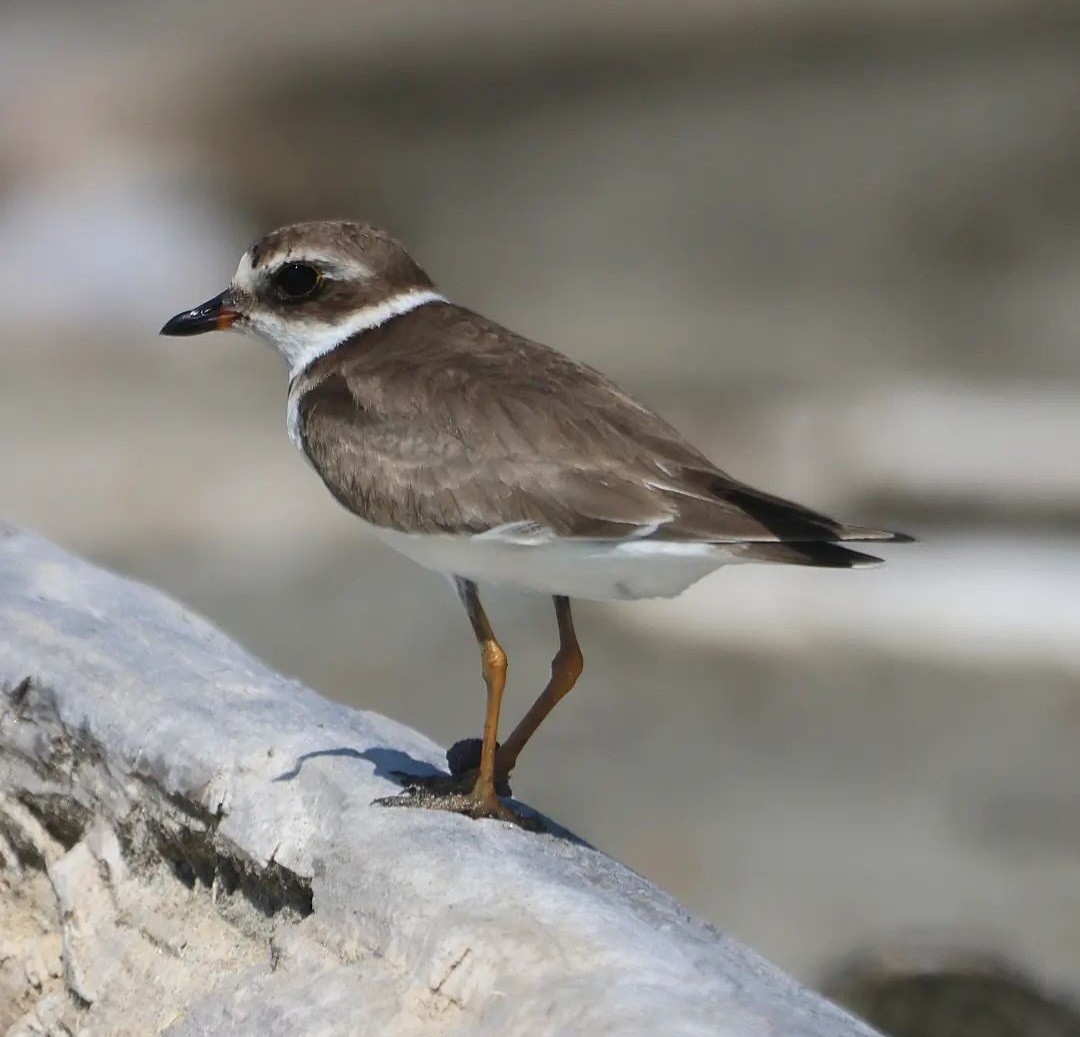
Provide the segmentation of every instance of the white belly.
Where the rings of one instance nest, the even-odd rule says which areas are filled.
[[[489,536],[418,535],[371,526],[372,531],[391,547],[426,568],[481,583],[507,586],[522,590],[596,600],[626,600],[646,598],[673,597],[721,565],[740,562],[737,545],[685,544],[637,540],[617,541],[562,540],[551,539],[533,543],[516,542]]]

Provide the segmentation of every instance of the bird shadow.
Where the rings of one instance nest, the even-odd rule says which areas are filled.
[[[410,786],[410,779],[424,779],[450,775],[426,761],[418,759],[399,749],[377,745],[361,751],[351,747],[338,747],[310,751],[297,757],[293,767],[272,778],[274,782],[291,781],[298,777],[306,763],[311,760],[326,757],[341,757],[367,761],[374,764],[374,774],[406,789]],[[592,848],[590,844],[567,829],[514,798],[512,801],[518,809],[537,823],[537,830],[560,840],[587,848]]]
[[[410,778],[423,778],[439,776],[445,772],[426,761],[416,759],[402,750],[386,747],[371,747],[358,755],[373,763],[375,768],[375,775],[405,786]]]
[[[373,764],[375,775],[403,786],[410,777],[432,777],[442,773],[430,763],[415,758],[401,750],[387,747],[372,747],[362,751],[349,747],[338,747],[310,751],[297,757],[293,767],[272,778],[274,782],[290,781],[298,777],[306,763],[314,759],[326,757],[342,757],[368,761]]]

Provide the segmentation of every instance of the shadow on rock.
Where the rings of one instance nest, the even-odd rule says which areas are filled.
[[[311,760],[324,757],[344,757],[368,761],[373,764],[375,776],[403,785],[402,775],[419,778],[439,775],[439,771],[428,762],[416,759],[403,751],[387,747],[374,747],[361,751],[351,747],[338,747],[316,750],[300,755],[292,768],[276,776],[273,780],[277,782],[293,780],[298,777],[305,764]]]

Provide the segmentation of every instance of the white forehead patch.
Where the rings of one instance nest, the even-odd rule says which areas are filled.
[[[237,269],[232,280],[232,285],[249,293],[253,293],[255,286],[255,278],[253,265],[250,252],[245,252],[241,258]]]

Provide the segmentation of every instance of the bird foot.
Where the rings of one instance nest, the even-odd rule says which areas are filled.
[[[509,822],[530,831],[545,831],[544,827],[538,819],[520,812],[504,802],[495,793],[485,796],[476,791],[473,779],[466,775],[458,776],[439,775],[432,778],[411,779],[403,792],[395,796],[377,799],[375,803],[384,806],[439,810],[462,814],[476,819],[491,818]]]
[[[405,787],[401,794],[376,800],[380,805],[442,810],[458,813],[475,818],[495,818],[513,823],[532,831],[542,831],[543,827],[538,821],[514,810],[499,798],[513,795],[506,775],[496,775],[494,793],[486,796],[476,790],[476,784],[482,744],[480,738],[467,738],[454,743],[446,753],[450,773],[421,776],[398,771],[391,775]]]

